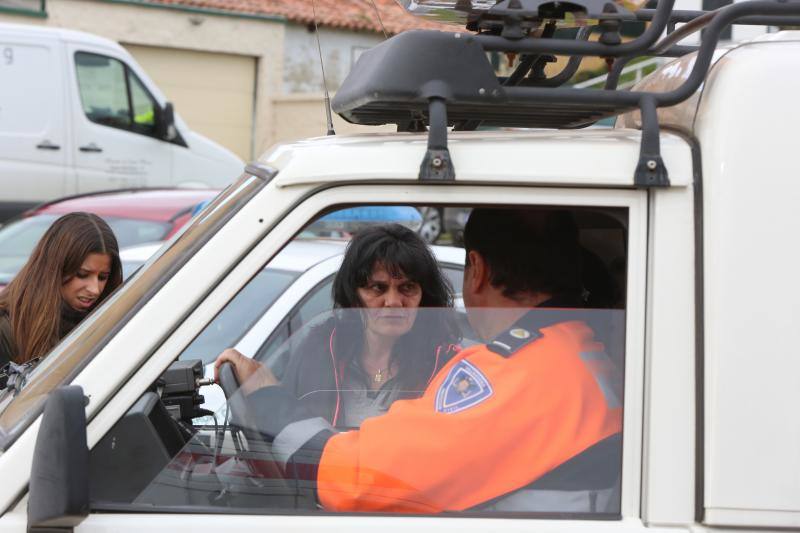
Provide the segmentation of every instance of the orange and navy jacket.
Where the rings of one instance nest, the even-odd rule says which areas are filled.
[[[261,389],[249,397],[253,410],[264,412],[257,423],[262,434],[273,443],[273,450],[289,471],[299,462],[312,463],[318,501],[327,509],[341,511],[432,513],[469,509],[529,485],[601,441],[622,431],[621,377],[588,326],[580,321],[559,322],[539,329],[528,328],[534,310],[492,342],[464,349],[437,373],[421,398],[396,401],[385,415],[367,419],[358,430],[337,433],[324,419],[306,417],[293,398],[278,386]]]

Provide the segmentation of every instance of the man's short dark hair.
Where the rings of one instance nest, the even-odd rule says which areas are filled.
[[[573,296],[581,293],[580,266],[580,252],[577,227],[570,211],[557,208],[477,208],[472,211],[464,230],[464,242],[467,253],[474,250],[484,258],[490,271],[490,282],[494,287],[502,288],[505,296],[512,298],[521,294],[544,293],[554,296]]]

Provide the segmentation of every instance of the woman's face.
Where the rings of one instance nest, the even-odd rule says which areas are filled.
[[[365,286],[357,288],[359,298],[366,310],[367,329],[373,333],[381,336],[398,337],[408,332],[413,326],[422,297],[422,289],[419,283],[410,280],[402,273],[397,277],[392,277],[382,264],[376,264]]]
[[[110,276],[111,268],[111,258],[106,254],[92,253],[87,256],[74,276],[66,279],[61,288],[61,294],[64,301],[73,309],[77,311],[87,311],[93,307],[102,293]]]

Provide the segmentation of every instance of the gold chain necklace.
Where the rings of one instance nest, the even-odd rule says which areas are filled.
[[[376,373],[374,374],[373,378],[373,382],[376,383],[381,383],[388,377],[389,371],[389,367],[384,368],[386,369],[378,369]]]

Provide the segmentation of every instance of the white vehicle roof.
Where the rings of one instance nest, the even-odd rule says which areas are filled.
[[[455,167],[456,180],[481,182],[492,181],[511,183],[520,182],[553,185],[632,186],[635,168],[639,160],[641,132],[637,130],[617,129],[597,129],[579,131],[551,130],[455,132],[448,135],[448,145]],[[279,187],[353,180],[398,179],[417,180],[427,145],[427,135],[394,133],[326,136],[278,146],[263,156],[260,161],[279,170],[274,183]],[[684,140],[670,133],[662,133],[660,140],[662,153],[673,186],[688,185],[692,178],[690,148]]]
[[[84,32],[59,28],[45,27],[29,25],[5,23],[0,23],[0,34],[9,35],[8,34],[29,37],[34,36],[38,36],[42,38],[56,38],[60,41],[90,44],[103,47],[112,48],[119,51],[125,50],[115,41],[92,34]]]

